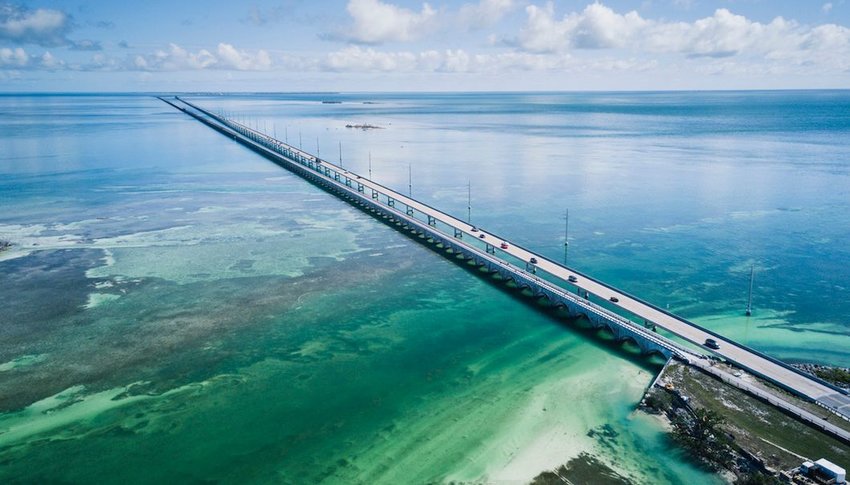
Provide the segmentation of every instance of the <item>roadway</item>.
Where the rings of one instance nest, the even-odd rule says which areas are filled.
[[[607,301],[607,305],[619,308],[680,338],[702,347],[706,339],[712,338],[718,342],[720,348],[710,352],[788,390],[810,398],[850,418],[850,397],[804,374],[673,314],[606,284],[517,245],[493,233],[450,215],[335,164],[286,144],[231,120],[225,120],[216,115],[185,101],[179,100],[185,104],[218,121],[241,127],[265,138],[270,143],[318,163],[345,178],[395,200],[395,204],[401,204],[461,232],[465,237],[474,238],[494,246],[494,250],[526,262],[536,257],[536,267],[578,290],[586,291],[600,299]],[[507,249],[500,248],[503,242],[507,244]],[[570,276],[576,277],[574,282],[569,281]],[[618,302],[609,301],[614,296]]]

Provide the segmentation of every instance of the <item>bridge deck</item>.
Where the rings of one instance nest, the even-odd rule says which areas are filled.
[[[464,236],[478,240],[484,235],[483,241],[494,246],[496,251],[526,262],[536,257],[536,268],[562,281],[560,286],[585,291],[608,303],[689,342],[700,346],[709,338],[716,340],[721,347],[711,352],[776,384],[800,395],[808,397],[841,414],[850,417],[850,397],[822,382],[798,371],[785,364],[706,329],[620,290],[537,254],[493,233],[477,227],[344,168],[244,126],[216,115],[185,101],[179,100],[184,104],[199,111],[216,122],[246,130],[268,142],[298,157],[302,157],[345,179],[374,191],[454,229]],[[509,244],[506,249],[499,248],[502,242]],[[575,283],[567,281],[570,276],[576,277]],[[618,302],[611,302],[609,297],[616,297]]]

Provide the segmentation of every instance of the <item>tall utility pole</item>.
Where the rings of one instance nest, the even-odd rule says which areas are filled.
[[[751,267],[748,298],[747,307],[745,313],[746,316],[751,316],[752,312],[752,304],[751,306],[752,300],[753,285],[754,277],[754,263]]]
[[[471,181],[468,181],[468,208],[467,206],[468,212],[468,216],[467,223],[471,225]]]
[[[303,150],[302,139],[302,134],[300,130],[299,131],[299,150]]]
[[[409,197],[412,198],[412,167],[410,163],[409,164]]]
[[[320,149],[319,142],[319,138],[317,135],[316,139],[317,149],[317,158],[320,158]]]
[[[289,144],[288,143],[288,126],[285,126],[285,143]]]
[[[372,164],[371,151],[369,151],[369,165],[368,169],[369,173],[369,179],[372,180]]]
[[[339,165],[342,169],[343,166],[342,151],[341,141],[339,141]]]
[[[568,237],[569,210],[567,208],[565,211],[565,224],[564,247],[564,265],[567,266],[568,254],[568,248],[569,244]]]

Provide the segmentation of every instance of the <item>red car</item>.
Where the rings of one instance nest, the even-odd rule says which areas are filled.
[[[502,250],[508,249],[509,246],[508,245],[506,242],[502,242],[500,246]]]

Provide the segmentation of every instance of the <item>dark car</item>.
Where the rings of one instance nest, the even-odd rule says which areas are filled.
[[[573,275],[569,275],[568,280],[568,281],[573,283],[577,282],[577,277]]]
[[[613,296],[609,298],[609,301],[616,303],[620,300],[617,297]]]
[[[484,239],[486,237],[485,234],[481,234],[480,233],[479,238]]]
[[[479,230],[478,228],[473,226],[471,229],[471,232],[478,232]]]
[[[537,264],[538,262],[538,261],[536,257],[531,257],[529,261],[532,264]]]
[[[718,343],[717,343],[715,339],[709,338],[705,340],[704,346],[715,350],[720,348]]]

